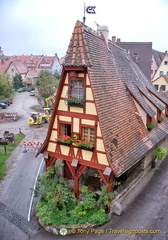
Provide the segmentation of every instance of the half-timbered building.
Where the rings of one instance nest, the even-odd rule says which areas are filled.
[[[102,184],[108,185],[136,166],[150,151],[167,138],[168,128],[166,117],[168,101],[162,97],[160,95],[125,50],[121,48],[108,39],[108,28],[99,26],[97,32],[91,29],[79,21],[77,21],[71,38],[63,64],[63,68],[57,93],[54,107],[47,135],[42,147],[39,152],[44,154],[44,159],[46,163],[46,168],[53,165],[55,162],[60,161],[64,163],[62,174],[64,177],[72,180],[76,197],[78,197],[82,177],[87,177],[89,184],[94,189],[99,189]],[[154,124],[155,128],[150,131],[147,129],[150,123]],[[160,124],[156,121],[161,117],[165,120]],[[63,138],[65,141],[58,141]],[[66,141],[71,138],[71,142]],[[150,158],[149,163],[153,160]]]

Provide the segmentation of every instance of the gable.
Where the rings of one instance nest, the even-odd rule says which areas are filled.
[[[85,107],[75,107],[67,105],[67,99],[70,95],[69,89],[71,80],[74,77],[71,77],[70,72],[65,73],[64,77],[60,85],[59,92],[58,94],[60,97],[57,102],[57,109],[55,109],[55,116],[53,120],[53,124],[51,127],[49,137],[49,142],[46,150],[59,156],[59,154],[63,155],[65,159],[71,156],[79,159],[86,165],[93,166],[91,165],[96,164],[98,168],[103,168],[100,166],[109,166],[108,162],[101,130],[96,108],[96,106],[91,86],[89,77],[84,68],[82,73],[80,70],[77,74],[76,72],[76,77],[85,81]],[[95,134],[96,136],[94,149],[100,151],[96,153],[91,151],[81,150],[72,146],[70,147],[61,146],[56,143],[55,139],[59,137],[61,128],[61,124],[65,124],[70,126],[71,130],[71,135],[76,134],[80,140],[82,137],[82,132],[84,127],[87,128],[94,129]]]
[[[155,80],[156,79],[162,75],[168,75],[168,54],[166,53],[163,59],[156,72],[153,79]]]

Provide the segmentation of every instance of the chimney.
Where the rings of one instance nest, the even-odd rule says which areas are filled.
[[[121,41],[121,39],[119,38],[117,38],[117,43]]]
[[[98,34],[102,33],[104,37],[107,44],[108,44],[108,31],[109,33],[108,28],[107,26],[97,26],[97,30]]]
[[[112,42],[115,43],[116,41],[116,36],[112,36]]]

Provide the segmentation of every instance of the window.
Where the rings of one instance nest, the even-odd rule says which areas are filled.
[[[94,144],[94,140],[95,130],[92,128],[83,127],[82,140],[83,138],[86,142],[86,140]]]
[[[168,73],[167,71],[167,75],[168,77]]]
[[[83,81],[81,80],[72,80],[72,86],[71,84],[72,88],[72,96],[77,97],[75,98],[83,99],[84,97],[84,90]]]
[[[163,71],[160,71],[159,75],[160,74],[161,77],[163,75]]]
[[[155,84],[154,83],[154,87],[158,90],[159,89],[159,85]]]
[[[63,136],[71,136],[71,125],[69,124],[65,124],[61,123],[60,127],[61,125],[60,130],[60,135]]]
[[[166,86],[165,85],[161,85],[160,90],[161,91],[166,91]]]
[[[164,65],[168,65],[168,61],[164,61]]]
[[[82,73],[72,72],[69,75],[69,82],[67,98],[65,98],[66,102],[68,103],[68,107],[78,107],[82,108],[84,107],[85,91],[85,75],[83,72],[83,77],[79,77],[81,74]]]

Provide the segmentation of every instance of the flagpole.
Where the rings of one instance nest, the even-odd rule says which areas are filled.
[[[85,1],[84,4],[84,10],[83,23],[85,24],[86,17],[85,16]]]

